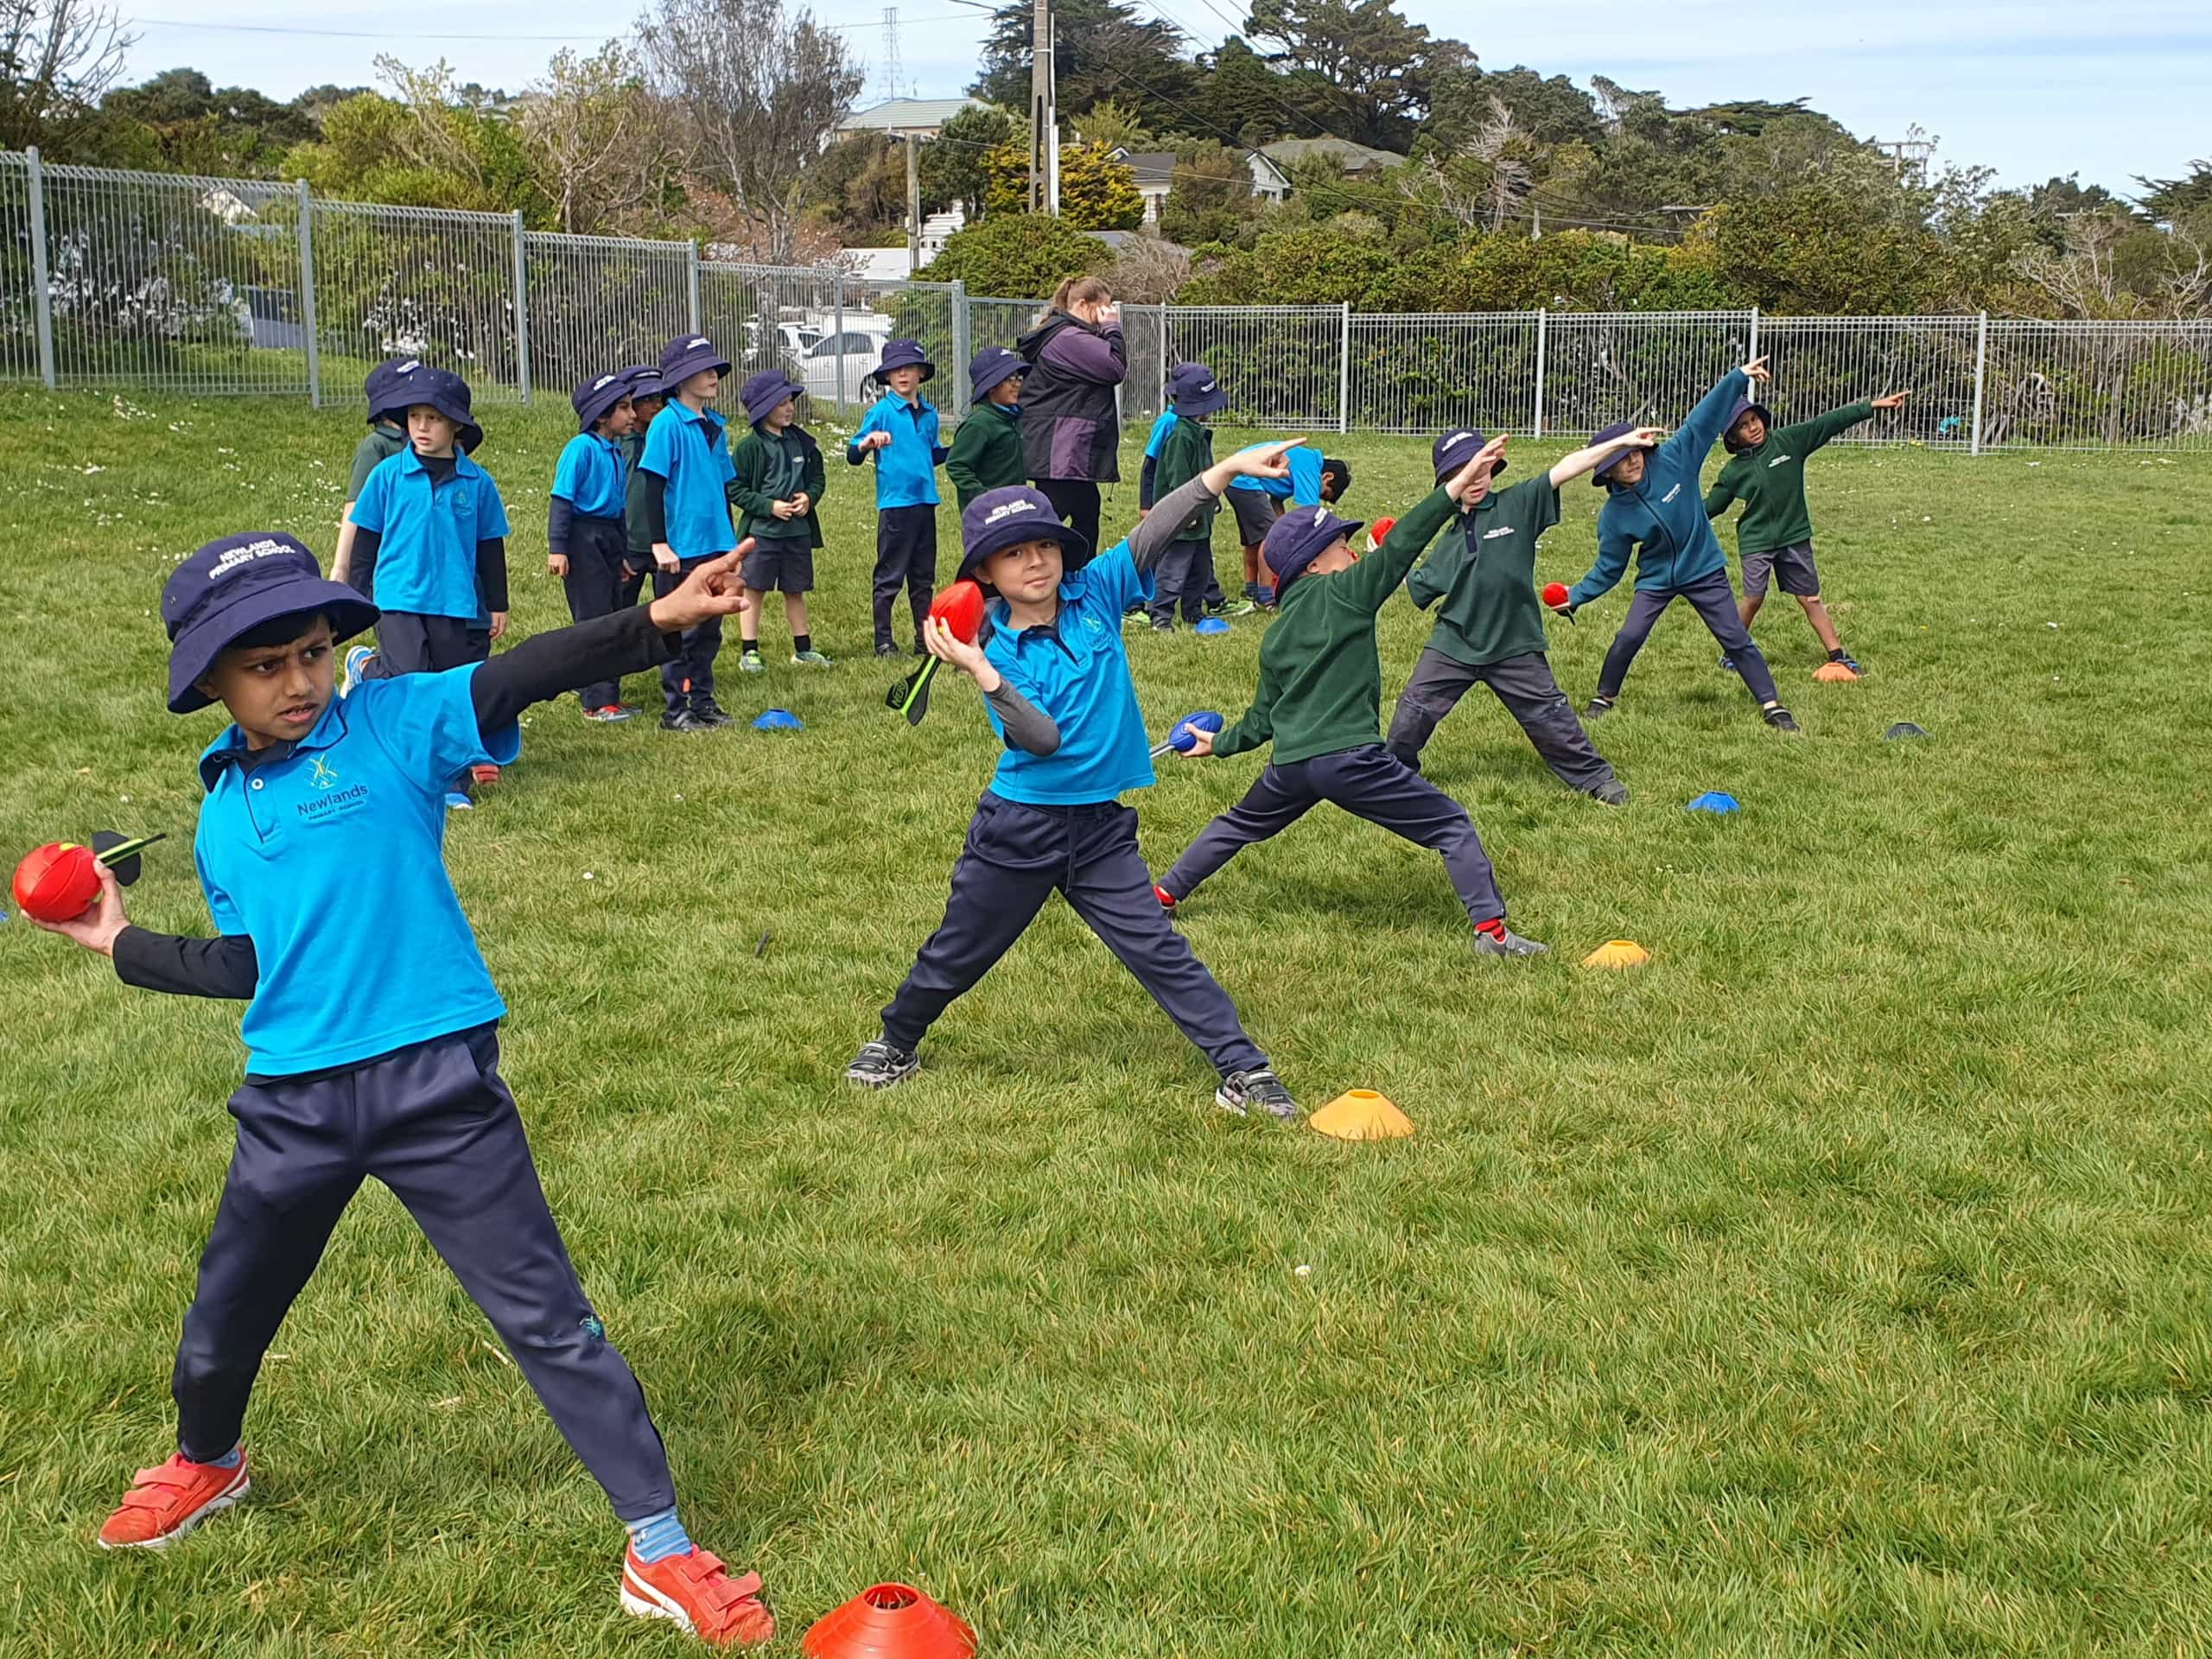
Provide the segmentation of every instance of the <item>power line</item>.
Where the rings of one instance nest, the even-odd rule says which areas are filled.
[[[416,31],[374,31],[264,24],[201,22],[135,16],[125,20],[127,26],[139,28],[393,41],[425,41],[564,43],[603,42],[613,37],[605,32],[581,35],[548,35],[454,33],[426,33]],[[882,28],[880,23],[814,24],[823,30],[844,32]],[[970,22],[964,14],[947,13],[906,20],[916,22]]]

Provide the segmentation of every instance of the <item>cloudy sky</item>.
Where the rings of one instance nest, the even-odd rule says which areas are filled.
[[[1629,86],[1659,88],[1677,105],[1745,97],[1806,98],[1862,136],[1897,139],[1916,123],[1941,141],[1937,161],[1992,165],[2008,185],[2078,171],[2084,180],[2126,189],[2133,175],[2172,176],[2212,149],[2212,126],[2202,118],[2212,76],[2212,8],[2200,0],[2113,0],[2096,8],[2034,0],[1769,1],[1755,6],[1683,3],[1669,9],[1468,8],[1436,0],[1400,0],[1406,12],[1437,32],[1466,35],[1487,67],[1522,63],[1580,79],[1600,72]],[[283,98],[319,82],[368,83],[379,52],[421,63],[442,55],[467,79],[518,89],[563,44],[586,49],[625,28],[635,9],[576,0],[454,0],[427,15],[429,33],[405,29],[396,10],[353,7],[304,11],[291,0],[153,0],[134,16],[133,77],[191,64],[221,83],[250,85]],[[900,0],[902,91],[953,96],[972,78],[982,15],[950,0]],[[1211,47],[1242,16],[1238,0],[1137,0]],[[818,0],[817,16],[845,29],[872,67],[880,64],[880,0]],[[884,90],[875,73],[866,102]]]

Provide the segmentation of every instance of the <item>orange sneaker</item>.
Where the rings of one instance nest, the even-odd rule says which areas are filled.
[[[138,1470],[130,1490],[101,1529],[97,1541],[102,1548],[162,1548],[211,1516],[234,1504],[251,1489],[245,1458],[234,1467],[190,1462],[179,1452],[160,1466]]]
[[[756,1573],[732,1579],[718,1557],[696,1547],[686,1554],[666,1557],[649,1564],[640,1561],[633,1547],[626,1551],[620,1599],[625,1611],[639,1617],[665,1618],[714,1646],[752,1646],[767,1643],[775,1634],[775,1619],[760,1596],[762,1580]]]

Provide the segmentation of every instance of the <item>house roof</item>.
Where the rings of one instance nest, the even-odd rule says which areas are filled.
[[[1131,168],[1140,187],[1148,184],[1164,187],[1171,182],[1177,159],[1173,152],[1126,152],[1119,158]]]
[[[1340,160],[1350,172],[1395,165],[1407,159],[1402,156],[1336,137],[1284,139],[1262,146],[1258,153],[1284,169],[1309,156],[1325,156]]]
[[[940,127],[953,116],[970,107],[982,107],[976,99],[964,98],[937,99],[891,99],[852,113],[839,123],[837,130],[849,132]]]

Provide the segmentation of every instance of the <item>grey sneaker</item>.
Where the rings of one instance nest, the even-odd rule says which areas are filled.
[[[833,665],[830,658],[818,651],[810,648],[805,652],[795,652],[791,659],[795,665],[827,668]]]
[[[1531,957],[1548,953],[1548,946],[1516,934],[1508,927],[1503,943],[1479,931],[1475,935],[1474,951],[1479,957],[1510,958]]]
[[[843,1073],[847,1080],[863,1087],[876,1090],[892,1087],[906,1080],[919,1068],[918,1055],[899,1049],[885,1041],[878,1040],[865,1044]]]
[[[1610,806],[1624,806],[1629,804],[1630,795],[1624,785],[1615,779],[1588,791],[1591,797],[1601,804]]]
[[[1592,698],[1582,712],[1582,718],[1586,722],[1603,717],[1615,707],[1615,699],[1598,696]]]
[[[1300,1110],[1293,1096],[1270,1068],[1263,1066],[1225,1076],[1214,1098],[1220,1108],[1241,1116],[1247,1116],[1255,1104],[1275,1119],[1286,1122],[1295,1121]]]
[[[712,729],[707,722],[700,719],[689,709],[685,709],[664,714],[659,723],[663,731],[690,734],[699,733]]]

